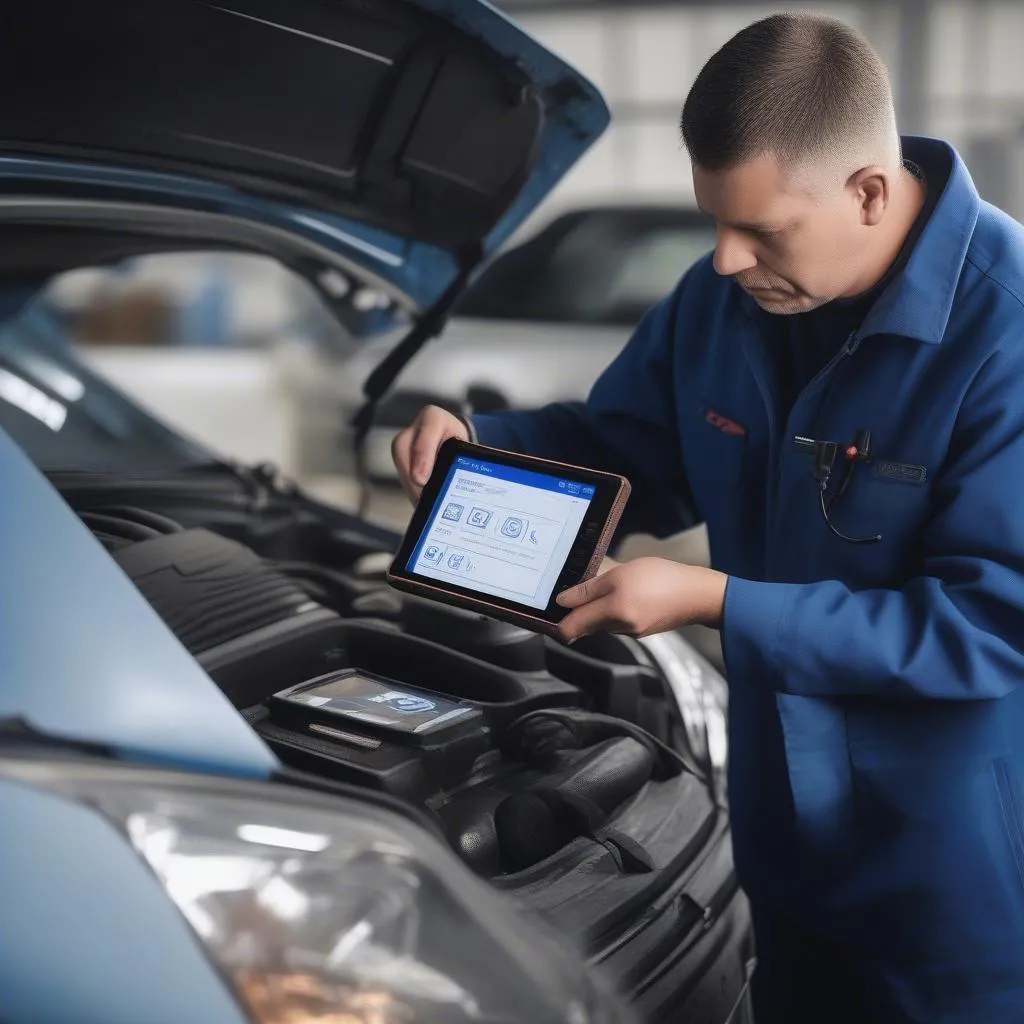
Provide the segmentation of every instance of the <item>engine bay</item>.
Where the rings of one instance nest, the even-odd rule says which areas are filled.
[[[87,486],[78,481],[61,492],[81,519],[211,678],[285,765],[309,775],[385,794],[424,810],[470,869],[539,911],[559,914],[560,924],[587,942],[607,933],[695,870],[727,834],[727,821],[703,726],[688,720],[677,677],[693,665],[668,664],[665,650],[624,636],[593,636],[567,647],[549,638],[472,613],[399,594],[382,577],[391,552],[379,536],[353,542],[352,528],[281,508],[261,516],[243,515],[196,489],[186,501],[183,488]],[[341,695],[333,717],[326,694]]]

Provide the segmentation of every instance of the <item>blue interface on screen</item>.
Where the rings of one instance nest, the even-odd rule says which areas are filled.
[[[427,525],[406,567],[417,575],[457,585],[539,609],[545,609],[595,493],[594,485],[457,455],[441,489]]]

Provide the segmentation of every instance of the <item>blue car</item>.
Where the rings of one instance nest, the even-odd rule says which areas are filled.
[[[268,467],[234,465],[169,429],[80,363],[40,292],[57,273],[161,252],[215,250],[267,254],[310,281],[353,334],[369,338],[403,319],[415,323],[402,358],[424,341],[499,246],[605,128],[608,110],[590,83],[485,3],[474,0],[102,0],[89,4],[39,0],[8,9],[0,42],[0,716],[0,1019],[6,1024],[298,1024],[456,1022],[744,1021],[752,952],[747,904],[734,879],[722,774],[722,680],[678,637],[592,637],[570,648],[509,625],[398,595],[381,573],[399,537],[307,497]],[[394,363],[371,381],[371,394],[385,391]]]

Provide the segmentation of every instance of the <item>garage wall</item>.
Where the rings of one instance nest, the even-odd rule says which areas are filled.
[[[1020,44],[1024,37],[1024,2],[976,2],[825,3],[727,5],[707,7],[633,4],[626,10],[583,10],[515,15],[521,24],[589,76],[605,94],[613,111],[613,126],[550,199],[534,224],[575,203],[644,199],[692,202],[689,164],[675,128],[683,98],[704,61],[741,27],[772,12],[786,10],[824,10],[857,26],[874,44],[891,70],[904,132],[943,136],[960,148],[986,197],[1024,219],[1022,140],[1024,129],[1024,81],[1020,61]]]

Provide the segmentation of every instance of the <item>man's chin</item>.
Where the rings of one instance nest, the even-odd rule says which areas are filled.
[[[774,313],[797,312],[801,311],[801,303],[797,297],[773,290],[747,289],[747,293],[751,296],[761,309]]]
[[[794,314],[804,312],[814,308],[816,304],[796,295],[778,290],[772,289],[754,289],[746,288],[745,290],[761,309],[767,312],[777,314]]]

